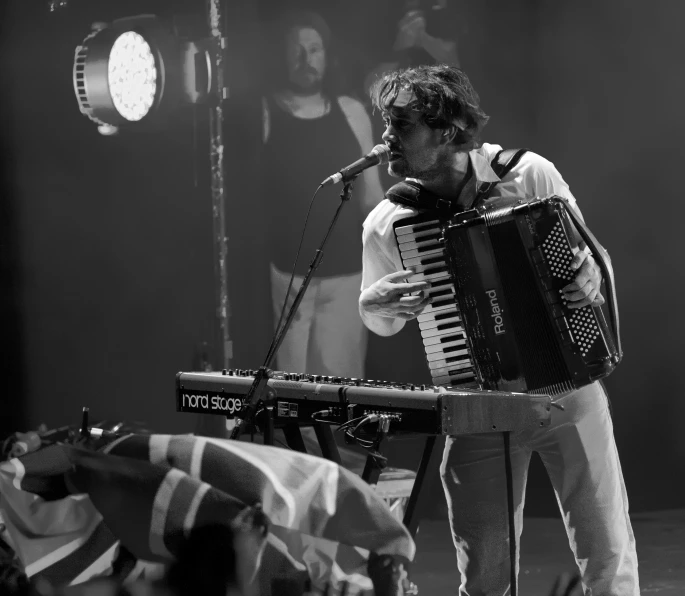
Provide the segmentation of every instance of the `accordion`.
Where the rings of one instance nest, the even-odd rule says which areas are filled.
[[[433,382],[442,386],[471,386],[501,391],[556,395],[581,387],[610,374],[621,360],[618,314],[612,268],[607,254],[581,220],[560,196],[530,201],[519,201],[500,208],[477,208],[454,215],[448,220],[438,218],[429,212],[395,222],[394,230],[404,268],[415,272],[408,281],[427,281],[432,302],[417,318]],[[560,290],[574,280],[576,274],[569,267],[581,239],[590,249],[603,274],[612,325],[610,329],[601,307],[569,308]]]

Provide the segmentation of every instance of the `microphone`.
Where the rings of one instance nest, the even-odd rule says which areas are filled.
[[[368,154],[336,173],[325,179],[321,184],[322,187],[332,184],[335,184],[342,181],[346,182],[359,174],[366,169],[378,165],[388,163],[391,152],[389,148],[383,144],[378,144]]]

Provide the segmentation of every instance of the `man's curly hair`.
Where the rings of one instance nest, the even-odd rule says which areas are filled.
[[[434,129],[445,128],[451,124],[458,123],[459,131],[454,141],[459,150],[469,150],[478,146],[480,133],[490,117],[479,107],[480,99],[465,73],[459,68],[446,65],[423,65],[387,73],[374,83],[370,91],[371,98],[373,105],[383,111],[390,109],[402,89],[412,92],[415,98],[409,108],[422,112],[425,124]]]

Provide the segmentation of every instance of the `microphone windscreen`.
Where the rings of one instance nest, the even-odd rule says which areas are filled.
[[[390,148],[384,144],[377,144],[373,149],[371,153],[378,155],[380,159],[380,163],[384,164],[388,162],[391,154]]]

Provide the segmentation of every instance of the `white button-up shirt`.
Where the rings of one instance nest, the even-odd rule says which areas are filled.
[[[513,197],[528,200],[556,195],[566,199],[570,206],[580,215],[575,199],[571,193],[567,184],[552,163],[539,155],[529,151],[524,154],[518,163],[501,181],[490,165],[491,161],[502,148],[498,145],[484,143],[480,148],[471,151],[469,155],[477,188],[480,184],[499,181],[486,204],[490,204],[500,199]],[[362,262],[363,266],[361,292],[384,276],[404,269],[402,263],[393,229],[393,222],[419,214],[417,210],[383,199],[364,221],[362,234],[363,248]]]

